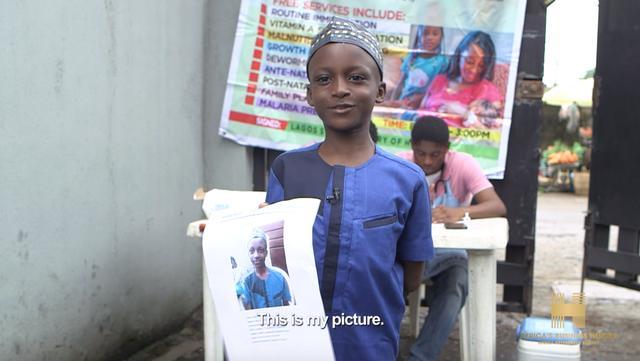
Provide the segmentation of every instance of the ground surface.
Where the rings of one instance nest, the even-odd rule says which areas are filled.
[[[549,317],[552,288],[568,294],[579,291],[582,262],[584,232],[583,225],[587,202],[586,198],[564,193],[540,193],[538,199],[534,277],[533,316]],[[640,292],[631,291],[593,281],[587,281],[585,291],[587,299],[587,318],[585,332],[594,333],[613,333],[616,339],[603,341],[594,345],[582,345],[582,361],[610,360],[615,361],[640,360]],[[183,329],[135,354],[125,361],[200,361],[204,359],[202,325],[202,313],[200,309],[186,322]],[[497,313],[497,361],[515,360],[517,352],[515,330],[526,315],[513,313]],[[457,327],[451,334],[440,359],[444,361],[460,360],[458,334]],[[405,316],[402,327],[400,361],[406,356],[412,340],[408,335],[408,320]],[[429,309],[425,308],[420,311],[425,316]]]

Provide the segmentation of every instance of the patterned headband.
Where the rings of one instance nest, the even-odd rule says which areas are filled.
[[[376,63],[382,80],[383,72],[383,56],[377,39],[365,28],[361,25],[353,21],[333,16],[331,20],[313,39],[309,51],[307,61],[307,74],[308,72],[308,65],[311,59],[317,50],[329,43],[346,43],[358,46],[368,53]]]

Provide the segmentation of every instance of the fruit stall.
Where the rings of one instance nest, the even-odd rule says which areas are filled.
[[[582,195],[586,195],[588,186],[588,147],[579,142],[575,142],[569,146],[560,140],[556,140],[553,144],[548,146],[542,153],[539,178],[539,184],[542,190],[546,192],[554,191],[557,192],[574,192]]]

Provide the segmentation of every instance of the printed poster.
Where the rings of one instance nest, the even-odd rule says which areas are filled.
[[[229,202],[231,195],[242,193],[221,191],[216,197],[229,207],[211,206],[221,212],[210,217],[203,236],[203,251],[208,280],[224,342],[227,355],[230,360],[249,360],[258,357],[262,360],[309,360],[328,361],[335,360],[329,334],[330,321],[325,315],[320,295],[312,243],[312,229],[319,204],[318,199],[297,199],[281,202],[258,209],[254,198],[261,195],[255,192],[247,192],[245,205]],[[247,206],[255,209],[237,213],[233,210]]]
[[[526,0],[362,0],[358,1],[336,0],[313,1],[303,0],[242,0],[219,130],[220,135],[242,144],[280,150],[288,150],[320,141],[324,138],[324,129],[313,108],[306,103],[306,58],[311,39],[334,15],[355,20],[375,34],[384,52],[384,80],[387,85],[387,95],[384,103],[374,109],[373,120],[378,129],[380,146],[394,153],[410,149],[410,131],[416,119],[425,115],[441,116],[449,125],[453,149],[471,154],[478,160],[485,173],[492,178],[502,179],[505,166]]]

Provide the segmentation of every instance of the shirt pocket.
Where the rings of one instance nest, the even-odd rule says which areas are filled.
[[[395,223],[398,219],[398,218],[397,214],[393,214],[391,215],[386,215],[374,217],[373,219],[364,220],[363,223],[363,228],[365,229],[369,229],[379,227],[381,227]]]
[[[356,232],[355,239],[357,259],[361,262],[364,259],[368,260],[370,271],[376,270],[384,272],[390,272],[395,259],[397,239],[402,229],[398,221],[398,215],[394,211],[389,213],[373,216],[361,219],[354,230]]]

